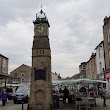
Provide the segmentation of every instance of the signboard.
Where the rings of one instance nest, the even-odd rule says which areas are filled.
[[[2,71],[3,73],[7,73],[8,75],[8,60],[4,58],[2,60]]]
[[[35,70],[34,77],[35,80],[46,80],[46,69],[37,69],[39,70]]]
[[[110,72],[108,73],[106,73],[106,78],[110,78]]]

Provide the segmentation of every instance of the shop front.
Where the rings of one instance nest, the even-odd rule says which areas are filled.
[[[105,77],[107,82],[107,86],[105,87],[107,87],[107,91],[108,91],[110,95],[110,72],[109,72],[105,74]]]

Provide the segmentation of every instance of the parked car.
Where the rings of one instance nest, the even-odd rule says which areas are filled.
[[[28,100],[30,96],[30,88],[27,86],[22,86],[18,87],[18,88],[13,97],[13,101],[15,105],[16,103],[21,102],[28,103]]]

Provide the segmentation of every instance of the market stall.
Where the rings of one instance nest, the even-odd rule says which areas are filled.
[[[77,109],[81,107],[85,107],[85,108],[93,106],[95,110],[96,101],[97,87],[98,82],[99,83],[106,83],[106,81],[97,80],[85,79],[76,79],[74,80],[67,80],[57,81],[53,81],[53,87],[57,87],[57,89],[60,88],[64,88],[66,86],[69,90],[68,102],[71,103],[72,101],[72,103],[74,102],[76,106]],[[94,88],[90,91],[89,91],[91,87],[92,88]],[[93,93],[93,95],[89,94],[92,93]],[[80,89],[83,88],[82,90]],[[84,89],[85,87],[85,91]]]

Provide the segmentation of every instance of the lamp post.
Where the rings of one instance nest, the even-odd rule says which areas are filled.
[[[6,88],[6,77],[5,79],[5,90]]]
[[[24,110],[24,101],[22,97],[22,110]]]

